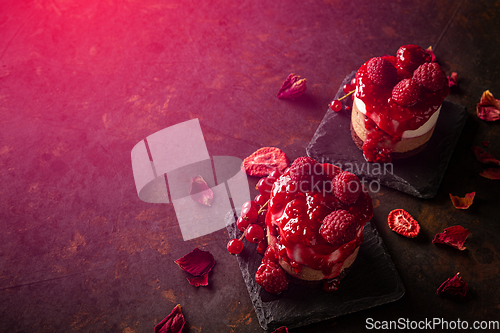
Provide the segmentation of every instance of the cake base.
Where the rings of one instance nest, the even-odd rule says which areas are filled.
[[[393,159],[400,159],[412,156],[424,150],[429,140],[432,136],[435,126],[433,126],[428,132],[420,136],[412,138],[405,138],[399,141],[394,145],[392,155],[391,155]],[[367,117],[356,107],[356,103],[353,103],[352,108],[350,128],[352,138],[354,142],[359,149],[363,150],[363,143],[367,136],[367,131],[365,127],[365,120]]]
[[[402,159],[410,157],[415,155],[423,151],[427,147],[428,143],[428,141],[425,142],[425,143],[418,147],[412,150],[405,152],[402,153],[398,152],[392,152],[391,156],[393,160],[394,159]],[[352,140],[361,151],[363,150],[363,140],[361,140],[353,128],[352,123],[352,121],[350,127],[350,128]]]

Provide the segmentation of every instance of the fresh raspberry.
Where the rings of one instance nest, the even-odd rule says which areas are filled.
[[[422,64],[426,62],[430,62],[432,59],[430,54],[421,47],[417,45],[409,44],[400,47],[397,52],[396,57],[398,66],[404,75],[411,77],[413,72]]]
[[[270,261],[262,262],[258,268],[255,276],[256,282],[261,286],[268,292],[273,294],[277,294],[287,289],[288,287],[288,280],[286,274],[282,268],[277,264]]]
[[[382,57],[377,57],[369,60],[367,64],[367,74],[370,79],[376,84],[382,86],[388,87],[392,87],[396,81],[397,77],[397,71],[390,61]]]
[[[357,176],[352,173],[347,171],[343,171],[334,178],[333,183],[333,190],[334,194],[339,200],[345,204],[350,205],[356,202],[362,190],[362,186]]]
[[[414,105],[418,102],[420,98],[421,90],[419,85],[416,80],[410,79],[403,79],[393,88],[392,93],[392,97],[395,102],[400,105],[404,107],[410,107]]]
[[[413,75],[413,79],[419,83],[423,87],[428,90],[433,91],[438,91],[442,89],[448,84],[447,77],[444,71],[438,63],[432,62],[434,63],[425,63],[421,65],[414,71]]]
[[[320,233],[323,238],[329,243],[335,246],[339,246],[344,244],[354,239],[356,235],[356,224],[355,217],[351,214],[345,210],[339,209],[331,213],[324,218],[320,229]]]
[[[301,191],[306,192],[310,191],[314,188],[324,184],[324,174],[323,169],[320,163],[309,157],[298,157],[292,164],[289,169],[289,173],[291,180],[297,182]]]

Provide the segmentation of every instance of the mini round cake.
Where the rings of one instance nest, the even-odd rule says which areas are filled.
[[[287,273],[298,280],[309,281],[324,281],[328,290],[336,290],[339,282],[356,259],[359,248],[363,241],[363,227],[372,217],[372,202],[357,176],[330,164],[321,164],[308,157],[301,157],[294,161],[290,167],[274,183],[268,205],[266,217],[268,248],[273,249],[274,259]]]
[[[366,159],[371,162],[389,162],[393,159],[409,157],[423,150],[432,136],[441,108],[442,102],[449,93],[448,77],[438,63],[432,61],[431,55],[418,45],[405,45],[398,49],[396,56],[385,56],[372,58],[361,66],[356,74],[355,80],[356,90],[354,96],[351,117],[351,131],[352,137],[357,146],[362,149]]]

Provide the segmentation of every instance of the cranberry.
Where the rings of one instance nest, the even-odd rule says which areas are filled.
[[[235,255],[241,253],[243,249],[244,246],[242,241],[239,239],[231,239],[227,244],[227,248],[228,252]]]
[[[270,173],[268,177],[270,179],[274,182],[275,181],[280,177],[282,173],[279,169],[276,169]]]
[[[263,228],[259,225],[255,224],[251,224],[246,230],[245,233],[245,237],[249,242],[253,243],[257,243],[261,241],[264,237],[265,235]]]
[[[263,206],[269,199],[269,194],[266,195],[260,194],[254,198],[254,200],[259,206]]]
[[[257,250],[257,252],[262,255],[264,255],[266,251],[268,246],[267,239],[265,238],[258,243]]]
[[[274,182],[273,179],[269,179],[269,177],[264,177],[259,180],[256,187],[260,194],[265,195],[269,195],[270,193]]]
[[[330,104],[330,107],[333,111],[338,112],[342,109],[342,105],[341,101],[337,100],[333,100]]]
[[[237,220],[236,223],[237,228],[241,231],[243,232],[248,226],[250,224],[249,221],[240,216]]]
[[[353,86],[352,88],[351,84],[345,84],[343,87],[343,92],[346,94],[353,90]]]
[[[256,222],[258,217],[258,212],[259,208],[257,204],[253,201],[247,201],[242,205],[241,216],[244,219],[250,224]]]

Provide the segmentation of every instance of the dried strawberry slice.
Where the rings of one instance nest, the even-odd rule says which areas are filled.
[[[420,227],[418,223],[409,213],[402,209],[395,209],[389,213],[388,218],[388,224],[391,230],[392,230],[399,234],[409,238],[413,238],[417,236],[420,230]]]
[[[289,159],[283,151],[276,147],[262,147],[246,158],[244,160],[242,164],[242,170],[246,172],[249,176],[263,177],[269,175],[273,171],[277,169],[282,173],[290,164]]]

